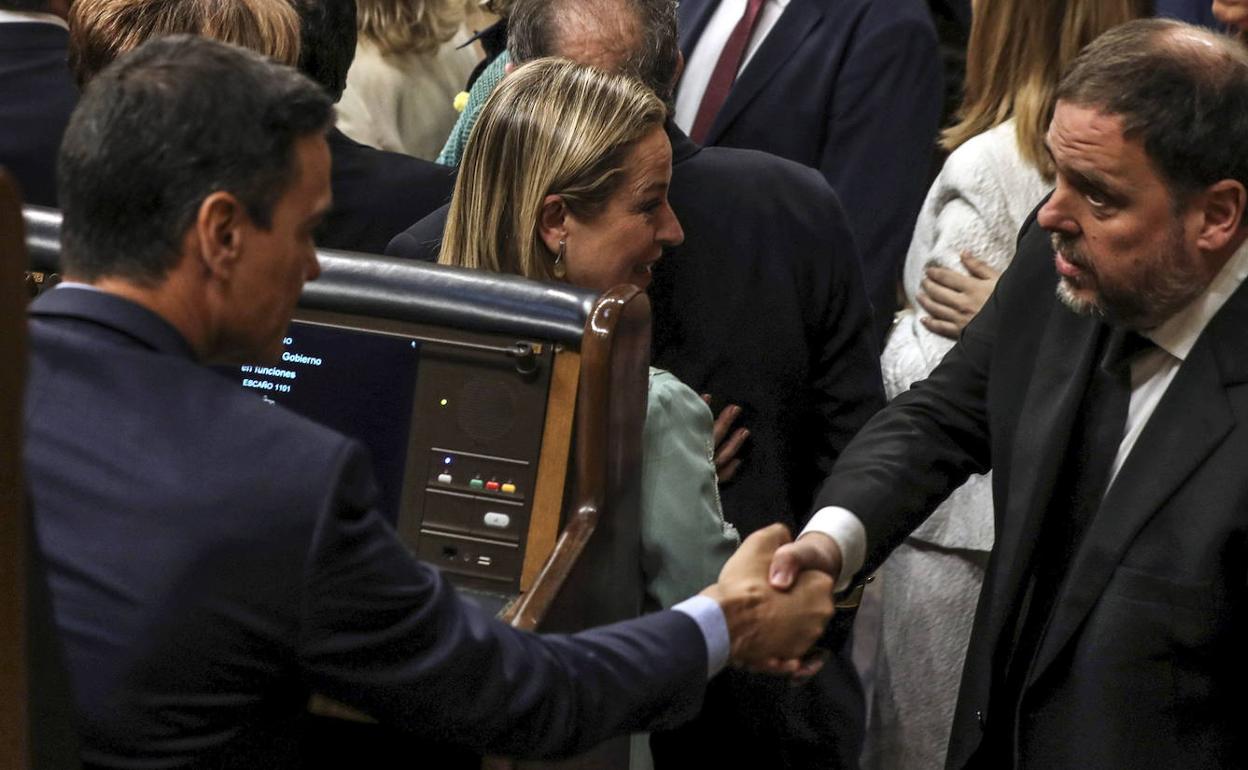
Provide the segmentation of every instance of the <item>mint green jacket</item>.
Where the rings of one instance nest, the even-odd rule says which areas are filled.
[[[693,390],[664,369],[650,368],[646,423],[644,427],[641,485],[642,566],[649,608],[671,606],[715,582],[722,566],[740,543],[735,529],[723,519],[714,464],[712,440],[713,417],[709,408]]]

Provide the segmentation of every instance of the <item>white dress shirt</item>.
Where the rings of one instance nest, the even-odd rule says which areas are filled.
[[[1151,416],[1205,327],[1248,276],[1248,241],[1231,257],[1203,292],[1187,306],[1154,329],[1143,334],[1158,346],[1139,357],[1131,363],[1131,396],[1124,434],[1112,467],[1109,487],[1113,482]],[[844,588],[864,565],[867,546],[865,529],[856,515],[843,507],[829,506],[816,512],[802,532],[824,532],[837,543],[842,553],[842,570],[837,579],[837,589]]]
[[[0,10],[0,24],[11,23],[43,23],[55,25],[67,30],[68,26],[65,20],[55,14],[40,12],[35,12]]]
[[[677,90],[674,120],[686,134],[692,130],[702,99],[725,44],[747,9],[747,0],[721,0],[705,27],[689,56]],[[766,0],[760,12],[738,72],[743,71],[777,22],[790,0]]]

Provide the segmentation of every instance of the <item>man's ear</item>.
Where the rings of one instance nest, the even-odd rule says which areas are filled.
[[[1205,251],[1219,251],[1235,238],[1244,222],[1245,209],[1248,204],[1248,193],[1243,184],[1235,180],[1225,179],[1211,185],[1200,195],[1202,216],[1196,242],[1197,247]]]
[[[205,271],[214,278],[229,280],[241,255],[245,224],[250,221],[243,205],[233,194],[219,190],[207,196],[200,204],[195,223],[195,240],[198,247],[198,254]]]
[[[508,60],[504,65],[504,77],[508,75],[512,74],[517,67],[517,65],[513,60]]]
[[[540,237],[551,254],[557,254],[559,250],[559,242],[565,239],[567,231],[566,222],[568,215],[567,207],[561,196],[553,194],[545,196],[539,216],[538,228]]]
[[[675,70],[670,84],[668,88],[670,94],[674,95],[678,84],[683,73],[686,62],[682,51],[678,51]]]

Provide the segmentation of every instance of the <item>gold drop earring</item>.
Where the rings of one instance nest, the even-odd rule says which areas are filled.
[[[559,248],[552,267],[553,274],[556,278],[565,279],[567,271],[564,261],[566,253],[566,240],[562,238],[559,242]]]

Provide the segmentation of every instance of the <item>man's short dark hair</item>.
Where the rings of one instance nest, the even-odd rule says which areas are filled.
[[[269,227],[274,204],[295,179],[295,140],[326,129],[333,107],[322,89],[294,70],[241,48],[195,36],[179,35],[152,40],[118,59],[90,82],[68,125],[59,155],[58,182],[63,210],[62,253],[64,271],[87,280],[112,275],[148,285],[158,282],[180,259],[184,235],[194,222],[202,200],[215,191],[228,191],[237,197],[258,226]]]
[[[672,97],[679,58],[676,6],[675,0],[515,0],[508,21],[508,50],[514,61],[521,63],[549,56],[567,56],[559,48],[561,26],[573,14],[586,21],[611,13],[632,12],[638,25],[637,45],[623,65],[622,73],[638,79],[666,101]]]
[[[1125,138],[1139,140],[1160,174],[1166,179],[1175,202],[1222,179],[1234,179],[1248,187],[1248,50],[1233,39],[1175,21],[1160,19],[1146,19],[1129,22],[1106,32],[1080,53],[1062,80],[1057,93],[1058,100],[1086,107],[1095,107],[1122,118]]]
[[[336,103],[345,91],[347,74],[354,58],[357,42],[357,10],[355,0],[290,0],[300,15],[302,35],[299,68],[303,73],[321,85]]]

